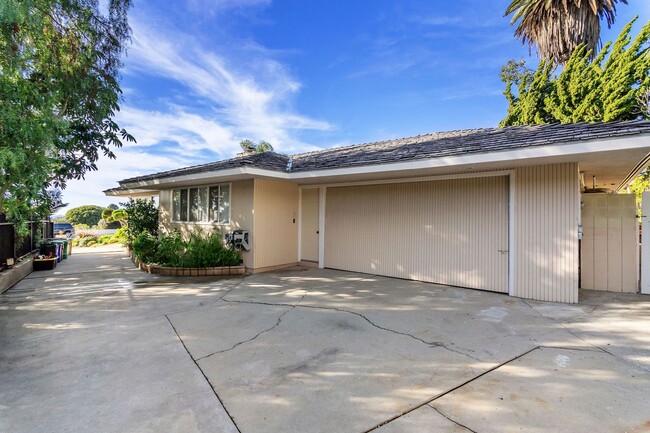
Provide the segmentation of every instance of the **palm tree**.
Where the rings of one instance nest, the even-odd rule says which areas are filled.
[[[510,25],[519,22],[514,34],[524,45],[535,46],[538,53],[543,61],[549,61],[558,64],[564,64],[576,48],[582,44],[586,44],[587,49],[591,50],[593,56],[599,44],[600,38],[600,19],[604,18],[610,28],[614,22],[617,2],[627,4],[627,0],[512,0],[504,15],[514,14]]]
[[[256,145],[252,140],[246,139],[241,141],[240,142],[240,146],[244,154],[259,153],[270,152],[274,151],[273,146],[268,142],[264,140],[259,141]]]
[[[244,153],[254,153],[256,148],[256,146],[254,142],[248,139],[246,139],[239,142],[241,148]]]
[[[255,149],[257,153],[269,152],[274,150],[273,146],[268,142],[264,140],[262,140],[257,144],[256,149]]]

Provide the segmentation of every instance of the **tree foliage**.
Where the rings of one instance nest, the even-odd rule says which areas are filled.
[[[118,229],[126,225],[126,219],[127,215],[125,209],[118,209],[116,205],[111,205],[102,211],[102,217],[99,224],[105,226],[104,228],[111,229]]]
[[[66,220],[74,225],[78,225],[82,224],[91,227],[96,226],[102,217],[103,208],[95,205],[85,205],[68,210],[65,215]]]
[[[556,123],[599,122],[648,118],[648,97],[650,90],[650,53],[647,48],[650,37],[650,22],[646,23],[634,41],[630,34],[635,19],[625,26],[615,43],[608,42],[591,62],[590,52],[584,44],[575,51],[559,74],[555,74],[552,63],[541,62],[535,71],[527,69],[524,62],[511,61],[502,69],[501,78],[506,84],[505,95],[509,103],[507,116],[499,126],[505,126]]]
[[[600,38],[600,19],[605,19],[609,27],[614,23],[617,2],[627,4],[627,0],[512,0],[504,15],[513,15],[511,25],[518,24],[514,34],[524,45],[535,46],[542,60],[546,62],[563,64],[568,61],[574,51],[580,46],[585,45],[590,56],[597,50]]]
[[[141,199],[129,199],[129,202],[123,204],[126,215],[126,229],[128,244],[132,244],[140,234],[145,233],[155,237],[158,235],[158,223],[159,215],[158,210],[153,199],[149,200]]]
[[[257,143],[256,143],[248,139],[240,141],[240,146],[244,153],[248,154],[253,153],[261,153],[274,151],[273,146],[268,142],[264,140],[261,140]]]
[[[6,213],[9,220],[19,221],[31,206],[48,201],[47,188],[52,185],[64,189],[67,180],[83,178],[87,172],[97,169],[96,163],[101,155],[114,158],[113,149],[122,145],[122,140],[134,141],[133,137],[115,123],[113,118],[119,107],[118,73],[121,66],[121,58],[130,33],[126,15],[132,0],[110,0],[100,3],[108,7],[104,14],[98,0],[1,0],[0,5],[0,213]]]

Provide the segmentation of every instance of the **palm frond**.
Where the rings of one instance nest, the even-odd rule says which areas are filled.
[[[569,58],[571,54],[578,46],[585,44],[591,53],[595,53],[599,47],[600,39],[600,20],[604,19],[609,27],[614,22],[617,3],[627,4],[627,0],[513,0],[507,9],[505,15],[513,15],[511,25],[518,24],[514,35],[530,48],[534,47],[543,61],[564,64]]]

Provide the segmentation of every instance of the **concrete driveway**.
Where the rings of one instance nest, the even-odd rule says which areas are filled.
[[[75,254],[54,271],[35,273],[0,298],[0,431],[107,432],[380,432],[650,432],[650,297],[582,292],[579,306],[525,301],[496,294],[331,270],[299,269],[216,281],[210,278],[175,279],[149,275],[136,270],[122,252],[103,248]]]

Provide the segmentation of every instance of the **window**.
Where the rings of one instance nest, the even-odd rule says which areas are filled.
[[[173,190],[172,195],[172,211],[173,221],[182,221],[227,224],[230,220],[230,188],[229,184],[222,184],[222,185],[188,188]]]

